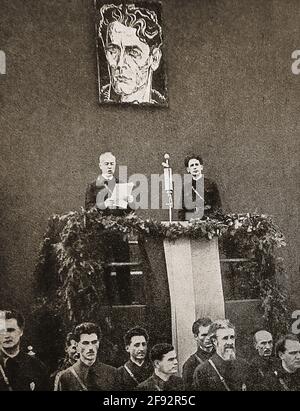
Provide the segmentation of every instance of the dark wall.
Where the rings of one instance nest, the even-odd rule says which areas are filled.
[[[192,151],[201,152],[205,160],[205,172],[218,182],[226,211],[235,212],[255,211],[272,214],[287,237],[288,246],[284,252],[295,303],[300,307],[298,271],[299,263],[298,205],[299,201],[299,149],[300,77],[291,73],[291,53],[300,47],[300,0],[163,0],[164,31],[170,105],[169,109],[102,107],[97,102],[97,74],[92,0],[0,0],[0,47],[7,55],[7,75],[0,75],[1,175],[0,211],[1,215],[0,240],[1,276],[0,291],[1,305],[30,305],[32,301],[32,275],[40,242],[50,215],[80,208],[83,204],[86,184],[97,175],[98,154],[104,150],[113,150],[120,164],[128,164],[129,172],[160,173],[163,154],[169,151],[175,172],[183,172],[182,160],[185,154]]]

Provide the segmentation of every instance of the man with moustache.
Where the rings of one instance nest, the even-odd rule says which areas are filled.
[[[211,325],[208,332],[214,346],[215,352],[212,357],[196,368],[194,375],[194,388],[199,391],[246,391],[248,387],[246,383],[249,375],[249,365],[243,360],[236,358],[236,351],[235,344],[236,340],[235,327],[227,320],[218,320]]]
[[[125,348],[131,358],[122,366],[117,369],[118,381],[118,385],[121,390],[133,390],[142,382],[146,380],[153,373],[153,368],[147,359],[147,353],[149,338],[147,331],[141,327],[135,327],[127,331],[124,337]]]
[[[276,370],[274,372],[277,382],[276,391],[300,391],[300,343],[297,336],[293,334],[288,334],[279,339],[279,340],[276,344],[275,350],[279,360],[277,364]]]
[[[97,361],[97,357],[101,335],[99,327],[96,324],[87,322],[77,326],[74,331],[74,338],[77,344],[77,350],[79,357],[75,364],[63,371],[57,374],[54,387],[54,391],[91,391],[114,390],[118,389],[116,377],[116,369],[110,366]]]
[[[260,391],[272,391],[276,385],[276,380],[274,375],[275,367],[275,359],[272,355],[273,351],[273,338],[271,333],[265,330],[258,330],[254,335],[254,347],[256,351],[256,354],[250,364],[252,372],[251,373],[253,390]]]
[[[193,378],[194,372],[198,365],[202,364],[212,356],[213,350],[213,346],[209,337],[208,332],[209,328],[212,323],[211,319],[207,318],[202,318],[194,321],[192,328],[192,332],[197,343],[198,348],[196,352],[187,359],[183,366],[182,376],[186,390],[193,390]]]
[[[49,375],[45,365],[34,356],[24,352],[21,346],[21,342],[25,327],[25,320],[22,314],[15,310],[6,310],[2,312],[2,324],[4,321],[5,327],[2,331],[2,343],[0,361],[0,385],[4,390],[13,391],[45,391],[50,390]]]
[[[154,368],[154,373],[147,380],[138,385],[137,389],[141,391],[180,391],[184,389],[183,380],[179,377],[175,375],[178,373],[178,365],[177,356],[173,346],[169,344],[165,343],[161,343],[154,346],[151,350],[150,355],[150,359],[152,363]]]

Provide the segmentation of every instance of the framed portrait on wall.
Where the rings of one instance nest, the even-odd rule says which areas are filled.
[[[167,85],[162,20],[162,7],[160,1],[144,1],[94,0],[96,19],[95,23],[96,33],[96,42],[99,100],[100,104],[129,104],[168,107]]]

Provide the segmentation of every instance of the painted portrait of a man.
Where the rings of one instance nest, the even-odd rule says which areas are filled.
[[[167,105],[165,81],[165,74],[162,65],[162,29],[156,12],[148,8],[133,4],[103,4],[99,9],[99,19],[97,27],[98,47],[99,91],[100,103],[121,103],[159,105],[163,106]]]

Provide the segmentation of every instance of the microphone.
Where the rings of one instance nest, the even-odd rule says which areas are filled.
[[[104,185],[110,194],[111,195],[112,195],[112,191],[110,189],[108,185],[108,182],[106,181],[104,181]]]
[[[170,157],[168,153],[167,152],[164,156],[164,158],[166,161],[162,163],[163,167],[168,168],[170,167],[169,163],[169,159]]]
[[[169,159],[170,157],[168,153],[165,153],[164,157],[165,161],[162,164],[164,168],[164,180],[165,190],[168,196],[168,203],[167,203],[169,210],[169,221],[171,224],[172,220],[172,216],[173,200],[172,196],[173,190],[172,169],[169,163]]]
[[[164,180],[165,188],[166,192],[172,192],[173,190],[172,171],[172,170],[169,163],[169,159],[170,157],[168,153],[167,152],[164,156],[165,162],[162,163],[162,164],[164,168]]]

